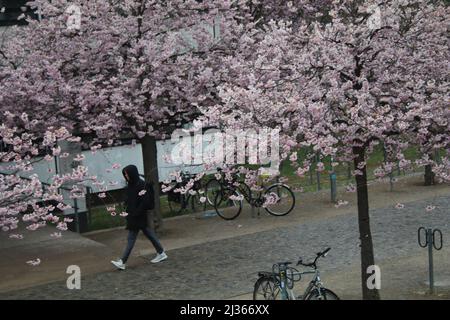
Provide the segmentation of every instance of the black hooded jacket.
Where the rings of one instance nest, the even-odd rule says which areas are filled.
[[[128,185],[126,191],[126,198],[125,203],[127,215],[127,225],[126,229],[131,230],[138,230],[147,227],[147,216],[146,211],[153,208],[153,194],[147,190],[144,195],[139,195],[140,192],[146,189],[146,183],[140,178],[137,167],[133,165],[127,165],[122,171],[123,175],[126,172],[129,178]]]

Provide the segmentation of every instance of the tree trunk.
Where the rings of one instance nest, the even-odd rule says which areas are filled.
[[[435,176],[432,170],[432,168],[431,164],[427,164],[425,167],[424,181],[424,185],[426,186],[430,186],[435,184],[435,182],[434,180]],[[433,160],[433,156],[431,153],[429,156],[431,160]]]
[[[425,182],[424,185],[426,186],[430,186],[434,184],[434,173],[432,172],[432,168],[429,164],[425,166],[425,171],[424,178]]]
[[[150,136],[146,135],[141,141],[143,159],[145,180],[153,182],[154,196],[154,203],[155,205],[154,210],[149,211],[148,219],[149,227],[155,230],[162,230],[163,224],[160,208],[160,190],[158,170],[157,161],[157,152],[156,141],[155,137]]]
[[[365,147],[353,147],[353,153],[355,156],[354,162],[355,170],[361,171],[363,175],[355,175],[357,190],[358,221],[360,237],[361,259],[361,269],[362,291],[363,300],[380,300],[379,289],[369,289],[367,285],[367,281],[370,276],[367,272],[369,266],[375,265],[373,246],[370,224],[368,196],[367,175],[366,166],[359,168],[358,165],[365,161]]]

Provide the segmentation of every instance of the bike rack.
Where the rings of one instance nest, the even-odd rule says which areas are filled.
[[[424,248],[428,247],[429,269],[429,278],[430,294],[434,294],[434,280],[433,259],[433,248],[438,251],[442,249],[443,245],[442,234],[441,230],[429,228],[421,227],[418,230],[418,243],[420,247]],[[436,235],[438,235],[439,245],[436,245]]]

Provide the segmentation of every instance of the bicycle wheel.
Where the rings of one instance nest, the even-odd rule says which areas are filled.
[[[169,197],[168,198],[168,204],[171,212],[175,214],[179,214],[185,209],[186,205],[186,195],[180,194],[176,194]]]
[[[320,291],[320,295],[318,289],[314,289],[308,296],[306,299],[307,300],[340,300],[338,296],[333,292],[330,290],[325,288],[321,288]]]
[[[205,208],[206,204],[200,201],[201,195],[197,194],[189,196],[191,197],[191,208],[193,212],[197,212],[199,209],[200,211],[203,210]]]
[[[209,204],[209,205],[214,206],[215,197],[217,193],[221,188],[221,186],[218,180],[216,179],[212,179],[208,181],[205,187],[205,195]]]
[[[226,220],[232,220],[236,218],[240,213],[242,209],[242,197],[243,197],[240,193],[233,189],[229,188],[224,188],[219,192],[217,192],[214,202],[214,207],[218,215],[222,218]]]
[[[253,300],[282,300],[281,290],[274,278],[270,277],[260,277],[256,282],[254,288],[253,296]]]
[[[295,197],[293,193],[289,187],[283,184],[278,183],[271,186],[265,191],[264,195],[264,199],[267,199],[267,202],[264,206],[265,210],[272,215],[277,216],[282,216],[286,215],[292,211],[295,205]]]

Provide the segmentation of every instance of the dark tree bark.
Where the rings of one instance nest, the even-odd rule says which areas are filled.
[[[425,186],[430,186],[435,184],[434,177],[435,179],[435,175],[432,170],[432,166],[429,164],[425,166],[424,183]],[[431,160],[433,160],[433,156],[431,153],[429,156]]]
[[[154,137],[146,136],[141,140],[145,180],[153,182],[154,196],[154,203],[155,205],[154,210],[150,210],[148,217],[149,227],[158,230],[162,230],[163,224],[160,208],[160,188],[158,171],[157,160],[157,153],[156,140]]]
[[[355,169],[360,171],[364,174],[355,176],[357,188],[358,225],[359,225],[361,256],[361,270],[362,290],[363,300],[380,300],[379,289],[369,289],[367,285],[367,280],[371,274],[367,274],[368,267],[375,264],[372,238],[370,224],[367,178],[367,173],[366,166],[360,168],[357,166],[365,161],[365,147],[353,147],[353,153],[355,157],[354,162]]]
[[[434,185],[434,172],[433,174],[431,165],[426,165],[425,167],[425,171],[424,178],[425,182],[424,184],[425,186],[429,186]]]

